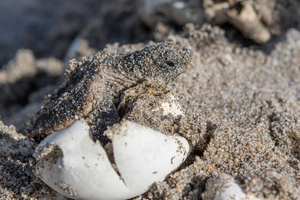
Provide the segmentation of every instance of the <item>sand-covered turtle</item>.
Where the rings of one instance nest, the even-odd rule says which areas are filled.
[[[68,67],[64,83],[50,95],[42,109],[32,118],[27,129],[31,137],[38,141],[45,138],[37,147],[34,156],[36,160],[36,175],[52,188],[64,195],[74,199],[127,199],[144,193],[156,182],[163,181],[167,175],[178,168],[185,161],[191,150],[188,140],[178,135],[166,135],[140,124],[122,118],[126,113],[131,102],[143,94],[166,94],[169,90],[167,85],[187,69],[191,61],[192,57],[188,49],[174,42],[164,42],[147,46],[143,49],[126,55],[117,55],[113,51],[105,50],[80,62],[72,60]],[[176,115],[182,115],[171,95],[168,102],[160,102],[163,115],[171,114]]]
[[[104,50],[89,58],[85,58],[79,62],[71,60],[66,71],[66,76],[65,80],[60,87],[49,96],[42,108],[31,120],[28,124],[27,131],[30,137],[38,141],[46,136],[64,129],[72,124],[77,119],[85,119],[89,125],[90,129],[90,133],[95,141],[98,139],[103,145],[107,143],[108,139],[103,133],[107,127],[119,122],[123,106],[130,95],[148,92],[163,92],[167,84],[172,81],[187,69],[192,59],[190,51],[185,47],[175,42],[163,42],[147,46],[143,49],[126,55],[118,55],[114,52],[109,50]]]

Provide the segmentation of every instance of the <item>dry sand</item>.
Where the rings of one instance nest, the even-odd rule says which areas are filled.
[[[262,199],[300,199],[300,152],[299,148],[300,134],[300,43],[300,32],[294,29],[290,29],[276,42],[275,47],[270,54],[266,54],[261,51],[238,47],[234,44],[227,41],[224,35],[224,31],[219,28],[206,25],[198,28],[189,23],[181,34],[168,36],[166,39],[178,40],[191,49],[195,57],[192,67],[172,84],[175,88],[174,93],[178,96],[186,114],[182,119],[170,119],[169,127],[174,126],[172,130],[190,139],[194,149],[190,157],[178,171],[170,175],[164,182],[156,184],[151,190],[136,199],[212,199],[215,195],[223,173],[233,176],[240,184],[244,192],[253,194]],[[16,130],[13,125],[8,126],[0,122],[0,199],[55,199],[57,194],[34,175],[33,170],[35,162],[31,155],[37,144]],[[14,118],[25,113],[27,118],[37,110],[42,103],[42,96],[52,91],[56,86],[48,87],[48,92],[43,89],[31,95],[31,99],[25,106],[16,108],[14,112]],[[145,44],[120,46],[114,45],[109,46],[124,52],[142,48]],[[167,118],[162,122],[154,119],[151,126],[156,129],[162,130],[158,123],[169,123]],[[140,118],[146,125],[149,120],[141,112]],[[154,100],[146,97],[139,102]],[[20,121],[16,126],[23,130]],[[138,111],[140,105],[138,101],[135,105]],[[166,129],[171,132],[171,127]],[[210,187],[205,187],[208,182]]]
[[[181,30],[173,17],[159,13],[153,13],[165,23],[154,22],[155,26],[148,28],[141,20],[137,12],[139,8],[135,0],[110,2],[91,0],[87,1],[73,0],[71,7],[68,1],[58,5],[56,1],[47,4],[32,0],[27,0],[16,5],[15,0],[0,2],[0,26],[3,30],[0,35],[0,118],[0,194],[0,200],[39,199],[67,199],[47,186],[33,173],[35,162],[32,154],[38,144],[34,140],[29,140],[24,131],[25,125],[32,115],[39,110],[45,97],[59,86],[63,79],[64,63],[71,57],[81,58],[102,49],[105,45],[123,54],[144,48],[150,38],[158,41],[175,40],[190,48],[196,58],[189,70],[172,83],[172,93],[181,104],[185,112],[185,117],[162,116],[160,111],[152,112],[152,108],[160,97],[148,95],[143,95],[132,103],[132,109],[123,117],[166,133],[177,133],[189,139],[193,147],[193,151],[185,163],[164,181],[155,185],[146,193],[134,199],[214,199],[218,192],[223,190],[228,177],[233,177],[245,193],[261,199],[300,199],[300,30],[287,28],[294,27],[299,28],[299,0],[258,0],[250,1],[260,22],[273,37],[268,43],[258,45],[246,39],[236,30],[245,27],[243,34],[249,36],[256,24],[246,24],[242,22],[236,27],[226,24],[219,28],[206,24],[199,26],[188,24]],[[230,1],[204,0],[204,7],[194,7],[206,12],[217,7],[225,2],[232,4],[229,11],[238,11],[239,1]],[[72,53],[70,46],[77,43],[73,41],[81,41],[81,46]],[[203,16],[203,22],[214,22],[213,16]],[[188,6],[193,6],[193,0],[184,0]],[[19,24],[20,15],[26,23]],[[7,62],[14,53],[14,58]]]

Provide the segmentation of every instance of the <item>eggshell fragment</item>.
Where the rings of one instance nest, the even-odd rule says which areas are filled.
[[[223,187],[219,193],[215,198],[215,200],[244,200],[246,199],[246,195],[242,190],[237,183],[236,184],[233,178],[231,178],[226,182],[225,183]]]
[[[250,194],[248,195],[247,195],[243,192],[239,185],[235,182],[233,178],[226,182],[221,190],[221,192],[216,196],[214,200],[262,200]]]
[[[129,121],[124,121],[123,123],[113,130],[112,141],[115,161],[119,171],[126,185],[130,190],[134,190],[140,194],[146,192],[153,183],[159,181],[163,181],[166,177],[170,173],[183,163],[190,151],[190,146],[185,138],[178,136],[165,135],[148,127]]]
[[[86,122],[77,120],[69,127],[61,131],[54,133],[41,142],[37,148],[34,155],[37,160],[37,164],[36,173],[45,183],[55,190],[68,197],[75,199],[125,199],[137,196],[147,191],[154,182],[164,180],[166,176],[178,167],[186,158],[191,148],[185,139],[178,136],[170,136],[164,135],[150,128],[128,121],[124,121],[120,124],[115,125],[106,133],[111,137],[112,141],[115,163],[119,171],[120,175],[115,171],[110,162],[104,149],[98,141],[94,142],[89,135],[89,128]]]
[[[124,199],[123,196],[130,192],[126,187],[112,167],[104,149],[99,142],[96,143],[90,138],[88,125],[83,121],[75,121],[70,127],[58,132],[54,133],[46,138],[37,148],[35,155],[38,161],[38,168],[36,172],[45,183],[55,190],[70,198],[77,199]],[[52,153],[47,153],[51,147],[53,150],[56,146],[62,151],[62,156],[57,157]],[[45,158],[38,158],[39,152],[42,150],[45,154]]]
[[[245,194],[240,186],[234,179],[233,177],[227,174],[220,174],[220,176],[218,177],[213,178],[209,179],[206,185],[207,190],[203,193],[202,194],[203,199],[205,200],[209,199],[218,200],[262,200],[258,198],[257,198],[251,194]]]

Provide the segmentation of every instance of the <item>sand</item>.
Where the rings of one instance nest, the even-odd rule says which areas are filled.
[[[190,68],[172,83],[172,92],[183,107],[186,116],[174,118],[170,115],[161,119],[159,112],[149,113],[147,103],[156,101],[154,96],[143,96],[135,102],[131,113],[139,113],[133,117],[130,113],[123,117],[135,121],[166,133],[175,132],[189,139],[193,147],[193,151],[185,163],[164,181],[156,184],[146,193],[134,199],[214,199],[217,193],[221,191],[224,180],[224,175],[233,177],[245,193],[261,199],[300,199],[300,147],[300,32],[295,29],[289,29],[261,48],[242,47],[239,43],[226,39],[224,29],[206,24],[199,26],[187,24],[182,31],[162,36],[164,40],[175,40],[190,48],[195,58]],[[52,92],[61,82],[63,63],[55,58],[45,61],[43,65],[39,64],[41,58],[36,58],[27,51],[20,51],[11,62],[2,72],[4,77],[12,77],[11,82],[7,81],[0,82],[1,101],[0,144],[0,199],[6,200],[15,199],[64,199],[35,176],[33,172],[35,161],[32,155],[37,143],[29,139],[24,132],[24,123],[36,112],[40,109],[45,95]],[[148,42],[124,45],[112,44],[108,46],[124,53],[143,48]],[[31,69],[30,73],[17,74],[26,64]],[[49,80],[45,83],[41,82],[43,76]],[[54,71],[49,70],[53,65],[57,66]],[[30,84],[36,85],[33,90]],[[262,51],[266,48],[271,51]]]

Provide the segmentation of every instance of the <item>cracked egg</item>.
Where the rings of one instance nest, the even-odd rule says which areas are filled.
[[[190,150],[190,146],[187,140],[183,137],[171,135],[165,135],[148,127],[137,124],[137,123],[125,120],[110,127],[105,133],[112,141],[104,149],[98,140],[95,143],[89,134],[89,125],[83,120],[77,120],[69,127],[61,131],[53,133],[40,143],[36,150],[34,155],[37,161],[36,173],[45,183],[58,192],[72,199],[128,199],[139,195],[147,191],[155,182],[162,181],[173,171],[177,169],[186,159]]]
[[[171,115],[175,116],[184,115],[174,96],[167,96],[171,88],[168,84],[176,78],[188,68],[193,58],[189,50],[179,43],[169,41],[150,45],[141,50],[124,55],[117,55],[115,51],[106,49],[89,58],[84,58],[79,62],[71,60],[67,69],[65,80],[59,88],[49,95],[40,111],[28,122],[26,130],[30,138],[40,143],[36,149],[34,156],[36,160],[36,173],[45,183],[58,192],[73,199],[128,199],[144,193],[156,182],[162,181],[185,161],[190,151],[190,145],[186,139],[173,133],[169,135],[163,133],[169,124],[162,123],[163,119]],[[144,101],[148,108],[138,108],[135,102],[146,96],[150,97]],[[143,124],[142,119],[159,122],[163,128],[159,129],[151,123]],[[153,104],[159,105],[154,109]]]

